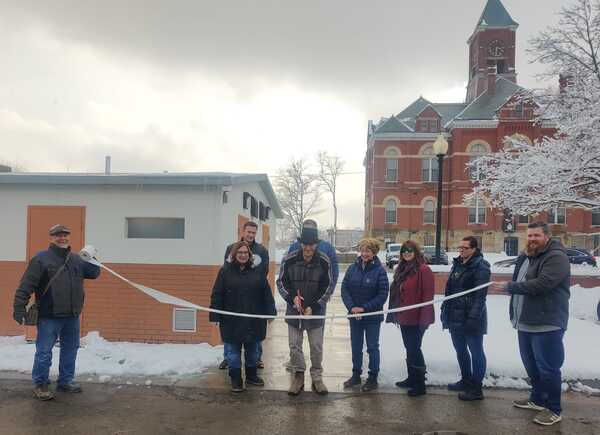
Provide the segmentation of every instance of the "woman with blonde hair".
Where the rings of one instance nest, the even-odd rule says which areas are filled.
[[[424,307],[388,314],[386,322],[398,325],[401,331],[404,345],[406,350],[406,361],[408,376],[404,381],[396,382],[396,386],[403,388],[409,388],[408,395],[413,397],[426,394],[425,382],[426,366],[421,347],[424,334],[429,325],[434,323],[434,312],[432,304]],[[393,281],[390,288],[390,309],[418,304],[432,300],[434,296],[435,285],[433,273],[426,263],[419,246],[416,242],[408,240],[400,248],[400,262],[395,271]]]
[[[348,269],[343,279],[341,292],[343,301],[350,314],[356,314],[379,311],[383,308],[389,294],[389,284],[386,272],[377,256],[379,249],[379,243],[376,239],[366,238],[359,242],[360,255]],[[345,389],[361,385],[361,380],[363,356],[363,344],[366,337],[367,349],[369,356],[369,373],[367,379],[361,390],[367,392],[375,389],[379,386],[377,381],[380,365],[379,337],[383,314],[350,319],[350,328],[353,366],[352,375],[344,384]]]

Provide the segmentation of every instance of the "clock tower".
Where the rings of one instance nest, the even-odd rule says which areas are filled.
[[[488,0],[473,33],[468,41],[469,49],[469,77],[466,101],[470,102],[487,90],[489,83],[494,78],[489,75],[501,76],[516,83],[517,77],[515,66],[515,53],[516,31],[519,25],[511,17],[500,0]]]

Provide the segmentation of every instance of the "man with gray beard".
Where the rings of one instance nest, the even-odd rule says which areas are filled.
[[[570,282],[570,265],[565,249],[559,241],[552,240],[548,226],[544,221],[529,224],[527,231],[527,250],[518,257],[512,281],[505,284],[494,284],[492,288],[501,289],[511,294],[510,307],[510,318],[514,328],[518,331],[519,346],[521,358],[532,385],[531,393],[529,399],[513,401],[513,405],[518,408],[539,411],[533,421],[538,424],[549,426],[561,421],[561,368],[564,361],[563,337],[567,327],[569,312]]]

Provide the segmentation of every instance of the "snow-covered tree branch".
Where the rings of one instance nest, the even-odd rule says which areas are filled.
[[[533,144],[519,136],[506,137],[503,151],[478,159],[479,167],[484,176],[474,189],[474,194],[485,194],[496,208],[507,208],[518,214],[528,214],[548,210],[555,206],[578,207],[588,209],[600,208],[600,71],[599,67],[600,45],[600,0],[576,0],[574,4],[561,10],[559,27],[550,27],[532,39],[530,52],[533,56],[533,61],[539,61],[548,65],[547,75],[562,74],[564,86],[559,94],[523,96],[536,99],[540,105],[537,122],[552,120],[556,126],[556,134],[536,140]]]

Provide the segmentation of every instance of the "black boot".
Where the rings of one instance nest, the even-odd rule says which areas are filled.
[[[468,389],[469,385],[469,379],[464,377],[459,380],[459,381],[447,385],[447,389],[450,391],[465,391]]]
[[[408,376],[405,380],[396,382],[395,385],[400,388],[411,388],[414,381],[414,372],[406,359],[406,363]]]
[[[411,367],[414,372],[414,381],[411,388],[409,389],[407,394],[412,397],[416,397],[418,396],[425,395],[426,393],[425,381],[426,367],[422,366],[418,367]]]
[[[231,379],[231,391],[237,393],[245,391],[244,385],[242,377],[241,369],[231,369],[230,367],[229,371],[229,375]]]
[[[361,391],[364,392],[369,392],[377,389],[378,385],[377,376],[375,376],[369,375],[364,385],[362,386]]]
[[[471,381],[466,391],[459,393],[458,397],[460,400],[467,401],[483,400],[484,398],[482,391],[482,382],[473,382]]]
[[[346,388],[352,388],[356,386],[360,386],[362,381],[359,373],[357,372],[353,372],[352,376],[343,383],[343,387]]]
[[[257,367],[246,367],[245,369],[246,379],[246,383],[251,385],[260,386],[264,386],[264,380],[257,375]]]

